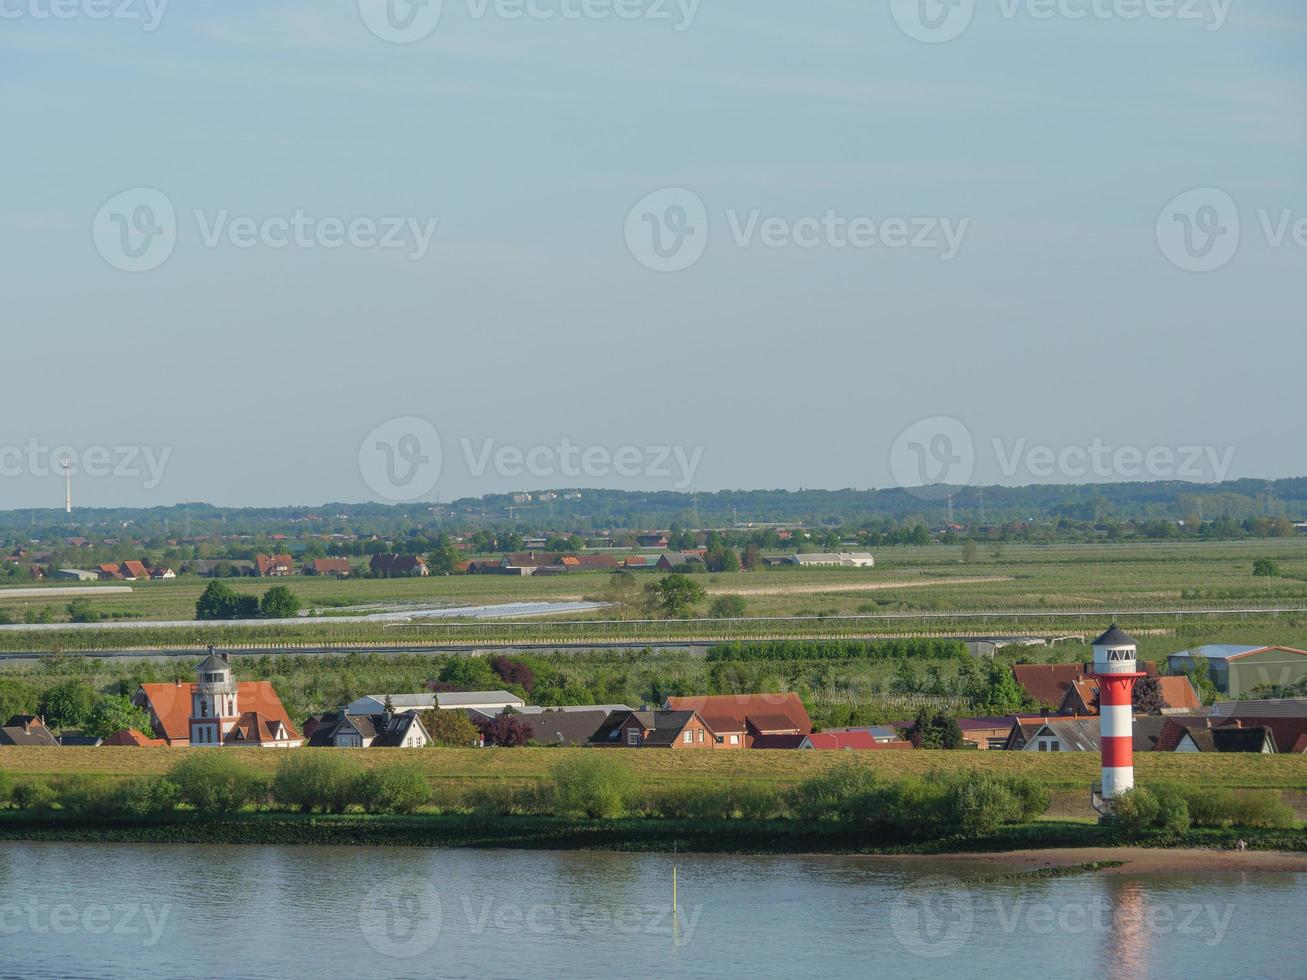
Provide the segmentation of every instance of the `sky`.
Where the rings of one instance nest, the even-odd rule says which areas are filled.
[[[144,506],[202,500],[231,506],[429,500],[547,487],[713,490],[1304,476],[1303,277],[1307,269],[1307,13],[1296,0],[624,0],[222,0],[0,0],[0,317],[7,410],[0,414],[0,508],[61,505],[66,455],[79,506]]]

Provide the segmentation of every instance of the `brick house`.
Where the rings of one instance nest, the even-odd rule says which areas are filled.
[[[616,712],[592,737],[590,744],[598,747],[688,749],[710,750],[718,747],[716,735],[696,711],[636,711]]]

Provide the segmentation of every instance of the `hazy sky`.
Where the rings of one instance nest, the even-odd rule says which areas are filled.
[[[194,500],[243,505],[465,495],[544,486],[610,486],[630,489],[889,486],[913,477],[1012,483],[1093,479],[1304,475],[1307,218],[1307,14],[1298,0],[963,0],[944,8],[935,0],[444,0],[443,7],[392,1],[0,0],[0,232],[6,395],[0,435],[0,507],[58,506],[63,489],[46,456],[73,449],[78,504],[144,506]]]

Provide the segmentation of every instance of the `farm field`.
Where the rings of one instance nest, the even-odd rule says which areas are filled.
[[[744,598],[746,618],[797,619],[880,616],[900,618],[844,624],[702,624],[692,621],[632,626],[601,625],[613,615],[605,609],[566,617],[596,623],[593,627],[554,624],[544,620],[493,624],[429,623],[411,627],[377,623],[230,627],[220,642],[283,644],[405,644],[453,642],[564,642],[611,639],[638,642],[697,637],[851,635],[932,631],[1075,633],[1130,610],[1186,610],[1307,607],[1307,538],[1234,542],[983,546],[975,561],[965,563],[960,546],[896,547],[877,554],[878,566],[870,570],[808,569],[696,576],[711,598],[731,594]],[[274,584],[288,585],[309,609],[321,613],[535,601],[602,599],[610,577],[602,573],[544,577],[456,576],[421,579],[340,580],[305,577],[271,580],[227,580],[238,593],[259,594]],[[136,583],[131,593],[92,597],[92,606],[102,615],[127,622],[189,620],[206,580]],[[161,631],[91,631],[91,635],[0,631],[0,650],[63,649],[72,651],[213,643],[197,630],[178,628]],[[57,620],[65,618],[66,598],[11,594],[0,588],[0,613],[16,621],[44,609]],[[1254,559],[1274,558],[1284,575],[1278,578],[1253,577]],[[1040,611],[1080,611],[1084,617],[1069,624],[1061,618],[1029,618]],[[1173,620],[1138,625],[1173,628]]]
[[[609,750],[620,753],[643,785],[663,787],[708,785],[726,781],[745,781],[787,786],[849,759],[892,778],[899,775],[923,775],[932,771],[976,771],[1026,775],[1056,790],[1082,789],[1097,779],[1100,764],[1097,753],[1050,754],[964,751],[874,752],[849,753],[746,750],[727,752]],[[536,749],[431,749],[415,750],[351,750],[317,749],[313,752],[347,752],[370,768],[398,760],[419,763],[437,786],[466,787],[491,782],[524,783],[545,777],[552,766],[569,754],[602,750]],[[1307,790],[1307,755],[1200,755],[1143,753],[1135,757],[1138,781],[1198,782],[1205,786]],[[88,748],[10,747],[0,748],[0,769],[18,777],[87,774],[130,776],[164,773],[187,753],[213,750],[196,749],[108,747]],[[257,749],[221,749],[238,755],[243,763],[269,773],[275,771],[283,753]]]

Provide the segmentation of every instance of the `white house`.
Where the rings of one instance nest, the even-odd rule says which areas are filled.
[[[874,556],[869,553],[815,553],[793,555],[790,563],[805,567],[845,567],[868,568],[874,567],[875,563]]]
[[[385,714],[388,697],[394,713],[417,713],[434,709],[471,709],[498,714],[508,707],[519,710],[526,706],[524,700],[506,691],[496,691],[412,694],[380,694],[361,697],[350,703],[345,710],[350,715],[372,715]]]

